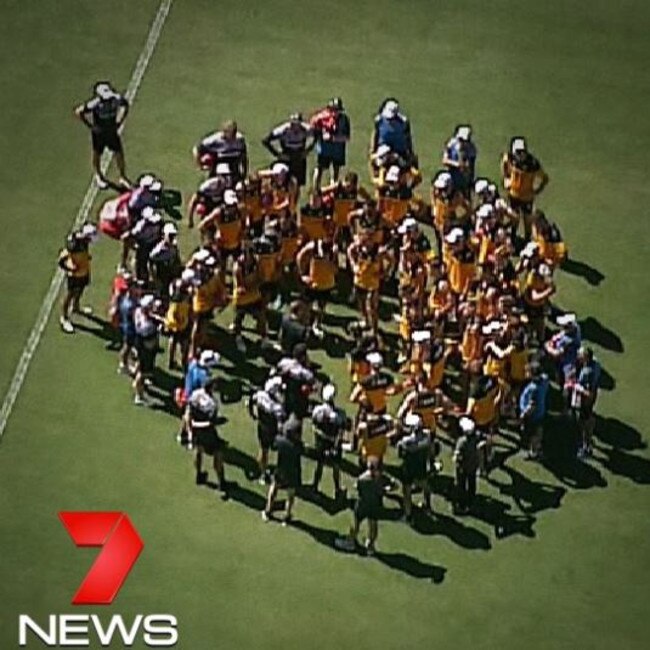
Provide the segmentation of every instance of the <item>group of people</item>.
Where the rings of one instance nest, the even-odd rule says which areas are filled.
[[[578,457],[590,455],[600,371],[592,350],[584,346],[576,314],[558,312],[551,303],[556,291],[554,275],[568,254],[559,228],[536,204],[549,179],[524,137],[514,137],[503,155],[499,180],[476,177],[478,153],[470,125],[458,125],[444,148],[428,192],[421,192],[423,177],[408,121],[395,98],[384,99],[375,118],[368,159],[372,187],[365,188],[353,170],[340,175],[352,129],[341,99],[335,97],[308,119],[296,112],[261,140],[274,159],[268,168],[250,171],[247,141],[233,120],[200,141],[194,149],[195,162],[204,175],[187,205],[187,227],[199,229],[200,245],[183,261],[177,244],[178,226],[164,219],[164,183],[149,173],[101,208],[99,229],[121,243],[120,263],[113,287],[111,313],[120,341],[119,372],[132,375],[135,404],[146,404],[161,332],[169,337],[169,368],[183,368],[185,379],[175,398],[182,413],[179,440],[196,450],[197,483],[204,483],[203,456],[212,455],[220,489],[227,493],[224,466],[225,442],[217,431],[214,367],[220,363],[210,326],[215,312],[233,306],[231,332],[240,355],[249,351],[242,327],[245,317],[254,319],[263,349],[278,353],[264,385],[252,389],[247,408],[257,421],[259,481],[270,484],[263,519],[272,519],[279,490],[287,490],[285,521],[290,521],[295,497],[302,487],[301,457],[308,452],[317,460],[310,489],[319,490],[324,467],[331,466],[335,499],[347,498],[341,479],[342,453],[354,453],[360,461],[353,525],[340,545],[355,549],[361,522],[369,520],[366,552],[373,553],[384,493],[396,485],[383,468],[393,447],[401,461],[400,477],[404,519],[414,521],[413,493],[423,491],[422,510],[431,513],[431,482],[441,467],[438,457],[443,443],[451,445],[457,485],[456,511],[463,514],[472,508],[478,476],[492,470],[500,425],[519,427],[525,458],[541,461],[550,381],[556,380],[579,432]],[[334,301],[355,306],[359,316],[348,328],[351,414],[341,407],[335,382],[321,375],[307,352],[326,337],[327,310]],[[97,231],[88,223],[70,235],[59,261],[69,278],[61,316],[63,331],[74,332],[70,312],[83,311],[79,298],[90,277],[89,246]],[[93,151],[101,145],[123,152],[117,129],[129,105],[104,82],[76,113],[93,129]],[[318,157],[308,184],[308,157],[314,148]],[[280,326],[270,334],[268,314],[276,312]],[[303,422],[310,421],[313,438],[307,445]],[[388,308],[396,327],[388,326],[381,305]],[[120,183],[127,183],[122,154]]]

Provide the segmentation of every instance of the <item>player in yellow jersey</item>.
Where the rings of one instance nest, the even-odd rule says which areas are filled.
[[[81,296],[90,282],[91,272],[91,256],[89,250],[90,244],[96,236],[97,230],[92,224],[86,223],[80,229],[75,231],[67,238],[65,248],[61,250],[58,259],[58,266],[66,273],[66,292],[62,304],[60,323],[62,330],[67,333],[74,333],[74,327],[70,319],[70,312],[89,315],[93,310],[89,307],[80,307]]]
[[[461,297],[465,296],[477,274],[476,256],[472,248],[466,238],[463,231],[459,228],[454,228],[445,238],[446,250],[443,256],[448,268],[448,276],[450,287],[455,295]]]
[[[430,198],[431,202],[432,220],[438,243],[440,248],[442,239],[449,230],[457,226],[466,224],[470,215],[470,204],[460,191],[454,187],[451,174],[445,170],[437,174],[432,181]]]
[[[170,370],[178,369],[176,358],[177,349],[180,348],[181,358],[181,367],[186,368],[189,350],[191,327],[190,315],[192,302],[192,293],[196,280],[196,274],[191,268],[186,268],[178,279],[174,280],[169,287],[169,302],[164,323],[165,329],[169,335],[168,358],[168,366]]]
[[[413,187],[408,179],[411,178],[396,165],[392,165],[386,172],[381,172],[378,179],[375,180],[377,206],[379,211],[391,227],[396,227],[403,221],[409,209],[410,202],[413,197]]]
[[[539,249],[539,253],[546,263],[553,268],[560,266],[568,256],[568,250],[558,226],[554,223],[548,220],[543,212],[538,210],[535,216],[532,229],[532,241],[538,245]]]
[[[246,231],[251,235],[255,237],[260,236],[263,231],[266,210],[262,200],[262,181],[256,173],[252,173],[246,180],[239,184],[238,189],[238,195],[240,199]]]
[[[331,202],[332,208],[332,218],[336,232],[335,237],[338,244],[349,242],[349,222],[348,220],[350,213],[358,207],[360,201],[371,199],[367,190],[359,184],[359,176],[354,172],[347,172],[343,180],[323,188],[322,191],[323,198],[327,201]]]
[[[484,439],[480,446],[482,450],[481,457],[481,474],[486,476],[492,459],[493,439],[497,432],[501,395],[500,385],[496,378],[482,374],[478,379],[467,401],[466,412],[467,416],[473,419],[478,430],[482,435]]]
[[[379,352],[371,352],[366,357],[370,367],[370,373],[360,380],[353,390],[349,400],[359,406],[359,418],[367,413],[380,414],[385,414],[387,410],[387,401],[389,396],[397,394],[401,389],[400,385],[395,383],[392,375],[382,370],[383,358]]]
[[[227,290],[217,260],[207,249],[203,248],[193,256],[192,265],[196,274],[192,298],[192,309],[191,314],[192,326],[189,355],[194,357],[202,347],[206,337],[208,324],[212,319],[216,308],[224,309],[227,303]]]
[[[235,260],[239,255],[243,232],[243,216],[240,209],[237,195],[234,190],[225,190],[223,205],[217,208],[202,220],[199,227],[203,236],[206,244],[215,243],[219,251],[219,257],[224,271],[229,259]]]
[[[243,322],[246,315],[251,315],[256,320],[258,334],[265,340],[267,332],[266,309],[260,288],[261,282],[259,263],[255,255],[250,240],[244,240],[242,246],[242,252],[235,262],[233,269],[233,292],[232,297],[235,314],[230,330],[234,333],[237,349],[244,355],[246,351],[246,345],[241,333]]]
[[[296,261],[298,270],[305,290],[305,299],[312,307],[311,327],[314,335],[318,338],[324,338],[324,333],[321,327],[324,313],[332,292],[336,285],[336,277],[338,269],[337,258],[337,249],[330,240],[319,239],[308,242],[299,250]]]
[[[550,267],[546,264],[542,263],[535,268],[528,272],[522,293],[523,297],[525,310],[530,324],[531,329],[537,338],[537,342],[541,344],[545,338],[546,314],[551,296],[555,293],[556,289],[552,279],[552,275]]]
[[[544,171],[539,161],[528,149],[526,141],[523,137],[515,137],[511,140],[509,152],[503,154],[501,166],[503,185],[507,191],[509,204],[523,219],[526,239],[530,239],[533,219],[533,207],[535,199],[544,189],[550,180]]]
[[[269,224],[265,228],[263,234],[259,237],[253,240],[253,249],[258,262],[260,283],[260,290],[265,304],[268,305],[274,301],[278,294],[278,284],[281,276],[282,268],[282,240],[278,225]]]
[[[381,247],[360,237],[356,237],[348,250],[348,257],[353,275],[353,284],[359,310],[363,319],[376,335],[378,329],[378,318],[379,294],[382,280],[387,266],[390,261],[388,251],[385,247]]]
[[[309,202],[301,207],[299,219],[299,228],[301,237],[304,242],[319,240],[333,241],[335,232],[335,225],[332,218],[331,211],[323,201],[321,194],[316,190],[309,193]]]

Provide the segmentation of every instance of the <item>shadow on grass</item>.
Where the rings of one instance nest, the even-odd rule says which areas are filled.
[[[596,318],[590,316],[580,321],[580,326],[583,339],[598,345],[603,348],[615,352],[620,353],[624,353],[624,346],[620,337],[612,330],[605,326]]]
[[[568,258],[563,263],[561,267],[566,273],[584,278],[591,286],[597,286],[605,279],[605,275],[600,272],[599,270],[584,262]]]
[[[443,583],[447,569],[441,566],[427,563],[404,553],[393,553],[377,552],[372,558],[368,558],[368,561],[376,560],[390,569],[400,572],[410,577],[429,581],[438,584]],[[318,527],[300,520],[294,520],[290,526],[307,534],[319,543],[334,551],[342,554],[351,555],[350,551],[343,551],[336,548],[335,542],[340,536],[337,531]]]

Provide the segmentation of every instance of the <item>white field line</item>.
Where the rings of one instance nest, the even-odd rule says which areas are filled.
[[[8,390],[0,408],[0,440],[3,436],[17,398],[21,390],[32,360],[40,342],[63,282],[64,273],[58,268],[54,273],[34,324],[23,349]],[[133,103],[153,54],[171,7],[173,0],[161,0],[158,10],[149,30],[145,43],[133,70],[125,95],[129,102]],[[77,227],[87,220],[98,190],[93,177],[87,189],[72,226]],[[104,174],[112,161],[112,152],[105,152],[100,165]]]

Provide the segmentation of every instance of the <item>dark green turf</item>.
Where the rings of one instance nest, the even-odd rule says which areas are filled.
[[[648,284],[646,273],[649,127],[644,108],[649,99],[647,26],[650,10],[643,2],[341,2],[255,2],[176,0],[124,134],[132,172],[151,169],[188,194],[198,178],[189,154],[196,139],[226,117],[236,116],[252,144],[255,165],[267,160],[257,143],[268,127],[292,109],[310,110],[334,93],[342,94],[353,121],[352,165],[363,171],[372,115],[384,95],[396,94],[413,121],[417,147],[427,176],[434,170],[442,143],[457,122],[470,120],[475,127],[482,173],[496,174],[499,154],[512,134],[525,133],[552,177],[542,205],[562,226],[577,265],[560,277],[559,304],[578,311],[615,388],[600,395],[600,439],[595,459],[580,471],[562,466],[553,471],[512,460],[479,490],[490,499],[486,517],[455,519],[445,498],[435,497],[442,519],[419,534],[391,521],[381,528],[379,560],[367,560],[333,552],[330,539],[349,525],[348,512],[332,516],[314,504],[297,503],[298,528],[286,530],[260,521],[261,491],[234,465],[227,469],[241,487],[236,500],[222,504],[213,491],[194,488],[190,458],[172,442],[177,422],[165,412],[132,408],[128,382],[115,374],[116,361],[96,335],[63,336],[50,322],[0,448],[0,604],[0,648],[16,647],[17,615],[72,611],[69,601],[95,552],[75,550],[55,515],[61,509],[120,509],[128,512],[145,540],[145,551],[115,603],[101,613],[172,612],[180,618],[181,648],[424,647],[625,650],[648,645],[648,489],[650,466],[641,443],[650,420],[646,412]],[[3,53],[0,143],[11,155],[0,168],[4,212],[0,384],[6,386],[44,294],[59,244],[79,205],[87,182],[87,143],[69,111],[98,75],[125,86],[157,3],[64,1],[49,5],[40,2],[4,3],[0,8]],[[254,437],[241,401],[225,406],[225,436],[247,455],[254,452]],[[96,248],[95,280],[88,299],[102,310],[117,253],[112,241]],[[342,361],[319,353],[315,357],[346,386]],[[233,389],[252,369],[240,362],[230,375]],[[497,536],[494,524],[507,526],[505,538]]]

